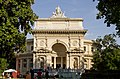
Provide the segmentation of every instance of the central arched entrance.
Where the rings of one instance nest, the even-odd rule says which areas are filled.
[[[57,55],[56,60],[56,68],[61,68],[59,67],[65,68],[66,66],[66,53],[67,49],[66,48],[63,44],[59,43],[57,43],[52,46],[52,50],[56,52]],[[54,61],[53,57],[52,60],[53,61]]]

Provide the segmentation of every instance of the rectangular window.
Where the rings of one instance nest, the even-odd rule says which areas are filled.
[[[31,46],[31,52],[33,50],[33,46]]]
[[[84,51],[86,51],[86,46],[84,46]]]
[[[91,46],[91,51],[94,52],[94,48],[92,47]]]

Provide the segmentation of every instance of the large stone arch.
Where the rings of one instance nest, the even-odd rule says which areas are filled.
[[[52,50],[55,51],[58,57],[65,57],[66,56],[66,52],[67,50],[65,46],[61,43],[56,43],[52,46]]]
[[[64,42],[57,39],[57,40],[53,42],[50,46],[50,50],[52,50],[52,46],[57,43],[59,43],[63,44],[66,48],[67,52],[68,51],[68,47],[69,48],[67,44]]]
[[[55,62],[56,60],[56,65],[55,63],[56,67],[57,68],[61,68],[59,67],[65,68],[66,66],[66,53],[67,49],[65,45],[61,43],[57,43],[59,42],[56,43],[51,47],[53,51],[57,52],[56,53],[56,57],[57,55]]]

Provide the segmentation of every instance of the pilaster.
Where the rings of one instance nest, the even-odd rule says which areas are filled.
[[[36,62],[35,53],[33,53],[33,69],[37,68],[35,67],[36,63],[34,62]]]
[[[18,70],[18,62],[19,62],[17,57],[16,60],[16,70]]]
[[[29,67],[29,60],[31,59],[27,58],[27,70],[28,72],[30,68]]]
[[[23,62],[21,58],[20,61],[20,73],[22,73],[23,66],[22,68],[23,65]]]

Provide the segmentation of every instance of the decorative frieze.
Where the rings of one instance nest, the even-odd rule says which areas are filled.
[[[38,30],[36,29],[32,31],[35,35],[35,33],[44,34],[84,34],[88,31],[86,30]]]

